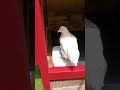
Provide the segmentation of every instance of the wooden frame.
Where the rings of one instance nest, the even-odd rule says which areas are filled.
[[[42,78],[44,89],[45,90],[50,90],[50,80],[55,80],[70,79],[81,78],[85,78],[85,66],[79,66],[73,67],[75,66],[63,67],[56,67],[48,68],[47,55],[45,36],[44,27],[44,22],[42,12],[40,0],[35,0],[35,64],[39,65]]]

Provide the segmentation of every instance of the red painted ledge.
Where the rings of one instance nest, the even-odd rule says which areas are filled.
[[[68,79],[72,79],[73,77],[73,79],[77,78],[75,79],[80,78],[85,78],[85,66],[79,66],[75,67],[73,66],[69,66],[67,67],[57,67],[49,68],[48,71],[48,79],[51,80],[59,80]]]

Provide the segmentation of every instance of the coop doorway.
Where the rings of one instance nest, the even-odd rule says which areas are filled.
[[[60,33],[58,34],[57,32],[60,26],[66,26],[73,35],[75,35],[78,41],[78,43],[79,51],[81,52],[81,56],[79,60],[83,61],[85,61],[85,41],[84,34],[85,36],[84,25],[84,0],[70,0],[72,1],[67,0],[63,1],[59,0],[55,1],[57,0],[42,0],[42,7],[44,19],[45,29],[45,33],[47,49],[47,54],[48,66],[49,68],[54,67],[53,57],[52,55],[53,47],[58,46],[60,46],[59,42],[60,34]],[[86,62],[82,62],[84,63]]]

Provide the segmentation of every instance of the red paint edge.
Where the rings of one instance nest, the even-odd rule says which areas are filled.
[[[48,74],[49,80],[56,80],[69,79],[81,78],[85,78],[85,66],[81,66],[73,67],[75,66],[71,66],[67,67],[59,67],[49,68],[48,70]]]

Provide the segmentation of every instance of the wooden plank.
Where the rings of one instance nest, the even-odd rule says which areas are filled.
[[[57,67],[49,68],[48,71],[48,76],[49,80],[57,80],[70,79],[81,78],[85,78],[85,66],[79,66],[75,67],[73,66],[70,66],[66,67]]]
[[[65,10],[57,10],[59,11],[49,12],[48,13],[48,17],[51,16],[69,16],[76,15],[83,16],[84,15],[84,11],[77,11],[73,10],[75,11],[67,10],[63,11]]]
[[[65,10],[67,11],[64,10],[56,11],[55,15],[58,16],[58,15],[62,16],[67,15],[67,16],[76,15],[84,15],[84,10],[83,9],[80,11],[71,11]]]
[[[51,34],[51,30],[48,30],[46,31],[47,35],[47,42],[46,40],[47,44],[47,56],[48,66],[49,68],[53,67],[52,58],[52,43]]]
[[[48,17],[48,21],[63,21],[68,18],[66,17],[68,16],[51,16],[53,17]]]
[[[39,65],[42,78],[43,86],[44,86],[44,90],[50,90],[50,85],[47,75],[48,77],[48,66],[47,59],[46,44],[45,38],[44,27],[44,23],[42,13],[41,5],[40,0],[35,0],[35,64]]]
[[[48,0],[47,4],[48,6],[48,10],[51,11],[57,11],[62,10],[63,11],[67,9],[68,11],[68,9],[70,10],[74,10],[74,11],[76,10],[80,11],[86,6],[84,4],[85,0]]]

